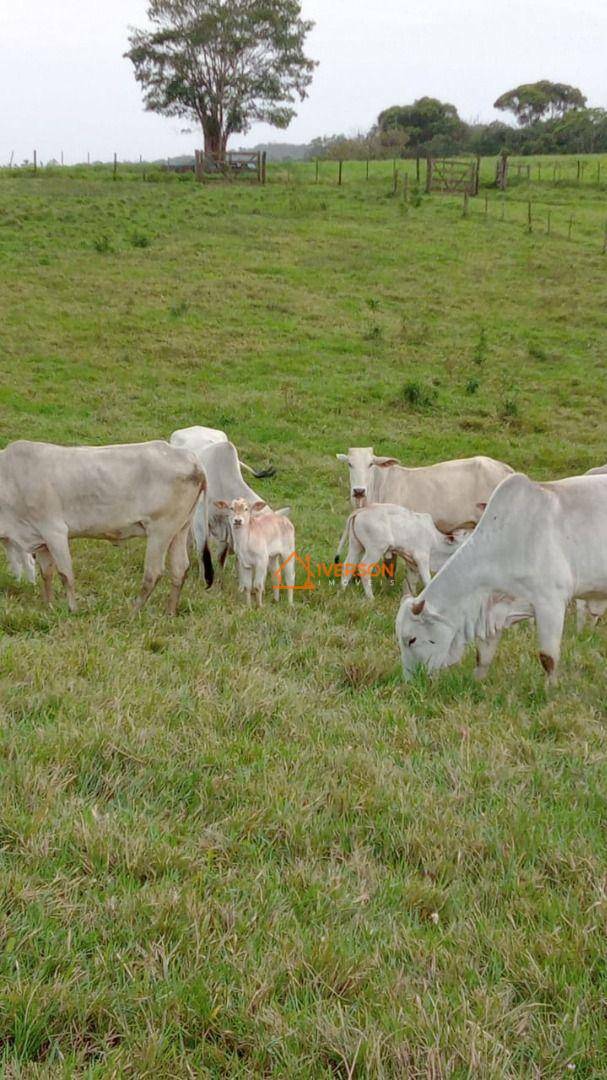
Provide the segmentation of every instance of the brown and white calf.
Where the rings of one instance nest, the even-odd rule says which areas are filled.
[[[247,603],[251,604],[251,591],[256,594],[258,605],[262,605],[268,569],[272,571],[274,598],[277,602],[280,598],[281,585],[286,588],[288,601],[292,605],[295,580],[295,530],[290,520],[283,515],[267,511],[266,502],[259,500],[251,504],[244,499],[235,499],[230,503],[218,499],[214,504],[219,510],[226,511],[234,550],[237,559],[240,589],[245,592]],[[279,570],[284,581],[279,580]]]
[[[367,599],[373,599],[371,568],[379,565],[387,554],[399,555],[404,559],[408,569],[421,578],[424,586],[429,585],[431,574],[437,572],[470,534],[468,530],[460,530],[453,534],[447,535],[438,530],[429,514],[415,512],[391,503],[373,503],[352,513],[349,517],[337,551],[336,563],[347,540],[348,551],[341,578],[342,588],[345,589],[355,573],[359,574]],[[411,583],[407,574],[409,588]]]

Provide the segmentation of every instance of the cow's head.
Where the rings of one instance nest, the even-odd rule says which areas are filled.
[[[337,454],[337,459],[348,464],[350,475],[350,494],[352,503],[355,507],[364,506],[366,502],[371,479],[371,471],[374,466],[385,468],[398,464],[397,459],[390,457],[383,457],[375,455],[372,447],[364,448],[350,448],[347,454]]]
[[[228,522],[231,529],[238,530],[248,525],[252,514],[260,513],[267,505],[264,501],[260,501],[250,504],[244,499],[238,498],[229,503],[223,500],[217,500],[214,504],[217,509],[226,512]]]
[[[397,637],[401,652],[404,677],[408,680],[420,666],[430,672],[452,666],[461,660],[465,646],[456,642],[456,630],[447,619],[431,610],[423,598],[406,597],[402,603],[397,617],[396,628]]]

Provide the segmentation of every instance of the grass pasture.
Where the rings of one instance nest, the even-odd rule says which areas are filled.
[[[30,586],[13,584],[2,562],[0,622],[0,1072],[8,1078],[119,1077],[598,1077],[607,1075],[605,625],[579,636],[567,625],[560,688],[547,698],[528,627],[508,633],[486,685],[472,682],[472,658],[433,682],[402,683],[393,629],[400,589],[380,588],[372,608],[354,587],[344,597],[326,581],[294,604],[247,612],[236,592],[233,566],[209,594],[192,571],[176,621],[164,616],[167,585],[162,582],[139,620],[128,613],[141,573],[142,547],[73,544],[81,612],[70,618],[61,594],[50,611]],[[484,451],[542,479],[570,475],[606,461],[607,260],[599,245],[607,208],[604,189],[532,184],[534,198],[585,224],[573,239],[525,229],[525,183],[512,187],[502,223],[495,192],[485,221],[482,197],[464,221],[457,199],[392,197],[390,163],[367,183],[358,165],[342,186],[309,183],[309,166],[291,168],[289,183],[198,187],[188,179],[146,184],[105,176],[0,177],[0,409],[2,445],[20,436],[67,443],[128,441],[160,437],[194,422],[227,428],[246,461],[276,464],[277,475],[256,485],[272,505],[292,505],[300,552],[329,561],[347,513],[347,479],[335,453],[362,443],[414,465]]]

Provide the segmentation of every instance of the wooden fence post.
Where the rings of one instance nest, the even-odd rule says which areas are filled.
[[[318,185],[319,181],[319,160],[320,159],[316,158],[315,167],[316,165],[315,172],[315,181]]]
[[[342,179],[343,163],[341,159],[340,158],[338,165],[338,186],[342,186]]]
[[[369,163],[370,159],[368,158],[367,157],[366,164],[366,179],[368,182],[369,178]]]
[[[476,165],[474,177],[474,195],[477,196],[479,192],[480,184],[481,160],[481,156],[477,155],[476,161]]]
[[[487,219],[488,215],[488,196],[489,195],[485,194],[484,201],[484,209],[485,219]]]
[[[261,158],[261,181],[262,185],[266,185],[267,179],[267,151],[262,151]]]
[[[398,171],[395,167],[393,175],[393,195],[397,195],[398,185]]]
[[[469,211],[469,195],[467,190],[465,190],[463,200],[463,212],[462,214],[463,218],[467,218]]]
[[[577,181],[579,184],[581,177],[581,162],[578,158],[577,163]]]
[[[429,153],[427,156],[426,189],[426,193],[430,194],[432,190],[433,166],[433,159]]]
[[[416,181],[419,185],[420,179],[420,160],[419,153],[416,157]]]
[[[37,172],[37,152],[35,149],[33,152],[33,169],[35,175]]]
[[[197,148],[195,151],[195,177],[197,182],[203,182],[204,178],[204,169],[203,152]]]
[[[547,225],[546,229],[547,235],[550,235],[551,231],[551,212],[552,211],[548,210],[547,215]]]
[[[113,179],[116,180],[117,178],[117,155],[118,154],[114,153],[113,166]]]
[[[533,229],[532,220],[532,203],[530,198],[528,202],[527,229],[528,233],[532,233]]]

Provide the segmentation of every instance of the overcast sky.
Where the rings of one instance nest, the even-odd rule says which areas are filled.
[[[382,108],[428,94],[454,103],[465,120],[495,118],[491,102],[502,92],[522,82],[544,78],[576,84],[588,95],[590,105],[607,107],[607,2],[596,0],[418,0],[303,0],[303,13],[317,22],[308,40],[308,54],[320,62],[308,99],[299,106],[297,117],[285,133],[259,124],[245,137],[234,136],[233,147],[268,140],[305,142],[318,135],[367,129]],[[123,59],[129,25],[145,25],[146,0],[0,0],[0,164],[8,161],[12,150],[17,162],[30,157],[36,147],[43,162],[64,152],[66,162],[110,158],[115,150],[121,158],[157,158],[191,151],[201,139],[181,132],[185,124],[144,113],[130,63]]]

